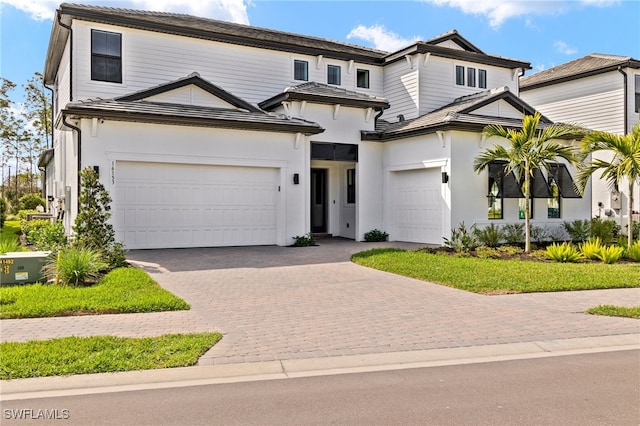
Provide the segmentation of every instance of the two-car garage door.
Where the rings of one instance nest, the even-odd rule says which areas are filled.
[[[439,168],[408,170],[392,172],[393,197],[394,201],[392,207],[393,212],[394,232],[393,239],[401,241],[435,244],[442,245],[443,228],[444,200],[442,194],[441,172]]]
[[[117,239],[124,242],[127,249],[229,246],[244,245],[267,245],[276,243],[276,217],[279,177],[279,170],[275,168],[224,166],[118,161],[115,169],[114,225]]]

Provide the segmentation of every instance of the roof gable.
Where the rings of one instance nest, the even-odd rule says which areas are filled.
[[[236,108],[254,112],[260,111],[258,108],[236,96],[201,78],[199,74],[195,72],[186,77],[127,95],[115,98],[115,100],[122,101],[136,101],[145,100],[149,101],[173,103],[185,105],[196,105],[221,108]]]
[[[484,52],[470,42],[465,38],[459,34],[457,30],[454,29],[450,31],[428,40],[424,42],[427,44],[441,46],[449,48],[456,48],[470,52],[476,52],[474,53],[484,54]]]
[[[623,67],[640,68],[640,61],[628,56],[624,56],[597,54],[594,53],[537,73],[524,77],[520,78],[520,90],[524,91],[586,77],[613,71],[617,71],[618,67]]]

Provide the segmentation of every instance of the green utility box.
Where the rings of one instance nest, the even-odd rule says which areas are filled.
[[[0,255],[0,285],[9,284],[22,284],[40,282],[44,281],[44,277],[42,271],[47,259],[51,253],[50,251],[36,251],[34,252],[10,252]]]

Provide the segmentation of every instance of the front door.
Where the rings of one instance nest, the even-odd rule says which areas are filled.
[[[327,169],[311,169],[311,231],[314,233],[327,233],[327,228]]]

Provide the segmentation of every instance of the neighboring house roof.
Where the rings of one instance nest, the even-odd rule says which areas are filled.
[[[248,111],[259,112],[260,109],[200,77],[199,73],[195,72],[188,76],[177,80],[159,85],[155,87],[143,90],[127,95],[115,98],[115,100],[122,101],[129,101],[140,100],[190,85],[194,85],[200,88],[222,100],[238,108],[244,109]]]
[[[285,117],[281,115],[259,112],[231,109],[144,101],[144,100],[94,99],[69,103],[63,111],[63,116],[69,116],[107,119],[119,121],[126,121],[209,127],[215,127],[248,130],[283,132],[297,132],[307,134],[316,134],[321,133],[325,130],[316,123],[305,120]]]
[[[379,120],[380,125],[376,132],[362,132],[362,139],[367,140],[390,140],[434,132],[438,130],[452,129],[481,130],[487,125],[493,124],[517,128],[522,127],[522,120],[513,118],[507,118],[474,114],[473,112],[496,101],[503,100],[525,115],[534,115],[535,109],[509,91],[506,86],[458,98],[450,104],[414,119],[391,123]],[[547,118],[542,116],[540,122],[542,126],[553,123]]]
[[[524,91],[590,76],[617,70],[620,67],[640,68],[640,61],[631,57],[627,56],[607,55],[594,53],[546,70],[524,77],[520,78],[520,90]]]
[[[305,101],[324,104],[339,104],[344,106],[368,108],[372,108],[380,110],[389,108],[390,106],[387,100],[383,98],[344,89],[335,86],[314,82],[308,82],[296,86],[287,88],[281,93],[260,103],[259,106],[266,110],[270,110],[286,101]]]

